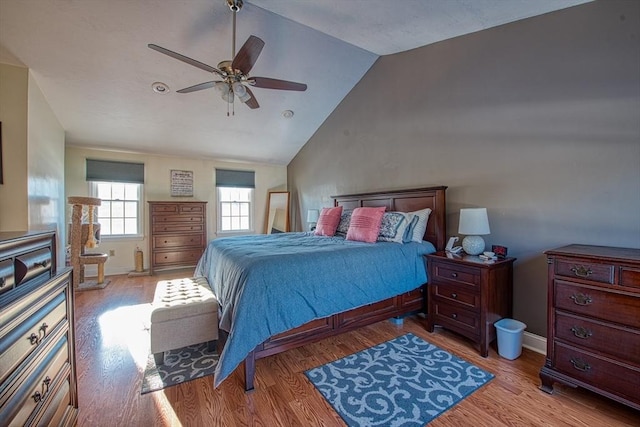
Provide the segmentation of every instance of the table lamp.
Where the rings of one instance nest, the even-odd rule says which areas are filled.
[[[486,208],[468,208],[460,210],[459,233],[467,236],[462,241],[463,250],[470,255],[479,255],[485,250],[485,243],[481,235],[486,235],[490,234],[487,212]]]

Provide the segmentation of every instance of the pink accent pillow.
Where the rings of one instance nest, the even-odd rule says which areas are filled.
[[[339,223],[341,218],[342,210],[342,206],[331,208],[322,208],[317,224],[316,223],[315,235],[324,236],[334,236]]]
[[[386,209],[385,207],[360,207],[353,210],[346,238],[347,240],[351,240],[372,243],[376,242],[380,229],[383,216]]]

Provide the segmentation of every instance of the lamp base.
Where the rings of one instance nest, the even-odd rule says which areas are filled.
[[[478,255],[482,253],[485,248],[485,244],[484,239],[480,236],[466,236],[462,242],[462,247],[465,253],[472,255]]]

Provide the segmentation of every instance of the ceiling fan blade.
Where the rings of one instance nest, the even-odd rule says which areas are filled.
[[[221,77],[225,77],[225,73],[224,73],[216,68],[203,63],[196,60],[154,44],[148,44],[148,47],[159,52],[201,69],[205,71],[217,74],[221,76]]]
[[[214,87],[216,81],[209,81],[211,82],[206,82],[202,83],[192,86],[176,91],[178,93],[188,93],[206,89]]]
[[[256,109],[260,107],[253,93],[249,88],[245,86],[246,91],[251,97],[250,99],[245,102],[245,103],[248,107],[252,109]]]
[[[259,77],[251,77],[249,81],[252,86],[261,88],[282,90],[299,91],[304,91],[308,88],[306,84],[276,79],[271,78]]]
[[[252,69],[260,54],[265,44],[263,40],[255,36],[251,35],[237,53],[232,62],[232,68],[235,70],[239,70],[246,75]]]

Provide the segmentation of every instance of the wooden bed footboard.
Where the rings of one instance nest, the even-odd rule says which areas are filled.
[[[299,327],[274,336],[256,347],[245,359],[245,391],[254,390],[255,361],[259,359],[345,332],[391,318],[419,312],[426,313],[426,283],[415,290],[381,301],[309,322]],[[411,212],[427,208],[431,209],[424,240],[430,241],[438,251],[445,248],[446,232],[446,213],[445,186],[377,192],[338,196],[332,196],[335,206],[343,206],[346,210],[358,207],[374,207],[385,206],[388,211]]]

